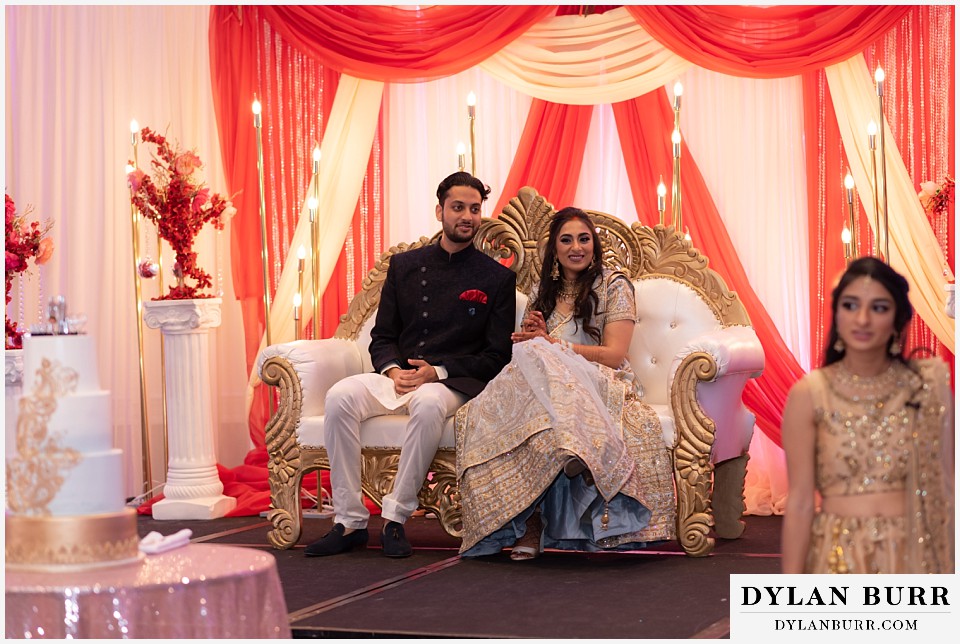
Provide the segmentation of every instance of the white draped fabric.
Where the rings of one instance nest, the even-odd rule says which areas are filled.
[[[621,8],[601,15],[556,17],[545,20],[475,69],[428,83],[386,85],[342,77],[321,151],[321,284],[328,280],[355,207],[383,95],[387,243],[408,242],[437,231],[434,190],[441,177],[456,169],[456,144],[470,142],[465,98],[471,90],[477,94],[476,173],[493,188],[485,216],[502,192],[533,97],[569,104],[595,104],[575,204],[633,221],[638,220],[609,101],[622,101],[680,80],[685,85],[681,126],[686,145],[698,163],[752,285],[800,364],[809,369],[810,346],[806,207],[800,79],[757,80],[731,77],[696,68],[659,47]],[[130,490],[139,488],[139,383],[129,204],[122,166],[131,155],[128,121],[135,118],[199,151],[209,186],[222,193],[224,184],[211,97],[207,48],[208,7],[11,7],[6,9],[6,188],[21,208],[32,203],[39,215],[55,218],[53,260],[23,282],[24,315],[18,315],[19,290],[7,311],[28,324],[37,320],[37,303],[54,293],[64,293],[75,311],[86,312],[98,344],[103,386],[112,390],[117,441],[128,453]],[[223,326],[217,330],[211,354],[219,426],[218,460],[228,466],[240,463],[248,445],[244,399],[252,382],[243,363],[241,317],[230,283],[229,244],[207,229],[197,242],[201,265],[224,280]],[[782,452],[758,431],[751,449],[748,504],[756,512],[780,511],[784,495]],[[941,270],[942,254],[926,253],[936,240],[913,241],[914,227],[890,219],[894,265],[944,292],[934,275]],[[828,69],[841,127],[853,132],[866,109],[860,59]],[[161,466],[159,338],[145,329],[155,479]],[[292,339],[291,300],[296,287],[296,263],[287,261],[282,271],[271,317],[273,341]],[[909,178],[902,174],[889,166],[891,211],[921,217]],[[310,247],[305,205],[289,248]],[[951,349],[934,322],[944,306],[924,295],[924,318]],[[853,173],[862,194],[867,187],[862,163]],[[146,281],[144,298],[156,295],[156,284]],[[860,138],[844,144],[855,159]],[[650,210],[655,209],[655,186],[650,186]]]
[[[55,250],[49,264],[28,270],[28,276],[16,284],[8,314],[28,326],[39,320],[43,304],[51,295],[64,294],[71,312],[87,315],[86,329],[97,343],[101,386],[111,391],[115,443],[127,454],[126,480],[130,496],[141,491],[141,425],[137,325],[134,289],[131,212],[124,165],[133,157],[129,124],[133,118],[196,151],[204,163],[203,176],[212,190],[224,193],[225,187],[211,93],[207,37],[208,7],[168,6],[6,6],[5,187],[21,211],[32,204],[35,216],[52,219]],[[212,404],[219,431],[215,434],[218,459],[225,464],[239,464],[250,447],[243,404],[246,376],[240,308],[233,294],[229,265],[229,227],[218,237],[210,226],[198,236],[199,264],[215,278],[222,275],[224,293],[222,326],[213,332],[209,357],[214,395]],[[153,486],[164,481],[162,381],[159,332],[143,327]],[[157,257],[157,239],[151,223],[143,225],[142,253]],[[158,296],[157,280],[144,280],[143,300]],[[165,286],[171,286],[172,252],[164,250]],[[140,146],[138,163],[144,168],[151,158],[147,146]]]
[[[543,100],[567,104],[590,105],[619,102],[631,99],[672,82],[692,64],[663,47],[641,28],[625,8],[621,7],[602,14],[557,16],[540,22],[480,65],[486,72],[521,92]]]

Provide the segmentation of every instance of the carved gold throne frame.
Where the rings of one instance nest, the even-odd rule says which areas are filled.
[[[677,538],[688,555],[704,556],[713,550],[712,526],[720,537],[735,538],[742,532],[743,484],[747,454],[728,460],[714,468],[710,457],[716,430],[715,420],[703,409],[697,395],[698,385],[717,378],[718,366],[715,356],[706,351],[692,351],[677,365],[668,398],[675,424],[675,441],[672,451],[678,510]],[[304,475],[330,467],[325,448],[299,444],[297,430],[302,420],[304,370],[311,368],[309,356],[304,360],[297,352],[309,345],[320,345],[330,339],[273,345],[261,352],[259,363],[262,382],[280,389],[278,409],[265,428],[272,507],[267,516],[274,526],[268,538],[275,548],[290,548],[300,539],[302,518],[300,487]],[[632,280],[659,279],[677,280],[692,289],[712,311],[720,327],[750,327],[750,320],[740,300],[708,265],[708,260],[671,227],[627,225],[613,216],[588,210],[595,219],[602,242],[604,263],[625,272]],[[517,275],[517,290],[529,295],[541,272],[541,250],[555,208],[532,188],[525,187],[504,208],[498,219],[484,218],[473,244],[490,256],[508,262]],[[440,448],[431,466],[432,475],[420,491],[421,508],[438,517],[441,525],[451,536],[461,536],[461,514],[453,448]],[[437,235],[389,248],[374,265],[344,314],[332,341],[357,343],[379,304],[380,290],[392,255],[431,243]],[[399,460],[401,435],[394,446],[365,447],[362,452],[362,491],[379,505],[392,488]],[[321,394],[311,385],[312,396]],[[322,350],[314,352],[322,362]]]

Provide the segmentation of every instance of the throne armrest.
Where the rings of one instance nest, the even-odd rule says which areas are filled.
[[[679,364],[689,355],[696,352],[708,353],[715,361],[718,368],[714,380],[732,374],[745,374],[749,377],[758,377],[762,372],[765,364],[763,348],[753,328],[744,326],[730,326],[709,331],[698,336],[687,343],[674,359],[671,370],[670,378],[672,382]]]
[[[263,377],[262,369],[265,362],[272,358],[284,360],[296,375],[299,380],[302,398],[302,407],[301,416],[307,417],[324,415],[325,394],[336,382],[351,375],[362,373],[363,369],[360,345],[354,340],[329,338],[320,340],[302,340],[271,345],[260,352],[257,361],[258,374]]]
[[[716,366],[715,376],[703,378],[696,387],[697,403],[705,415],[711,419],[714,425],[714,436],[710,460],[715,463],[740,456],[748,450],[753,431],[755,418],[742,403],[742,394],[747,381],[760,375],[764,367],[764,351],[755,332],[751,327],[733,326],[707,332],[690,341],[675,358],[672,367],[671,382],[677,369],[686,357],[696,354],[708,354]]]

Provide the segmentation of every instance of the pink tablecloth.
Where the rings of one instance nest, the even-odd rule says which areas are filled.
[[[6,570],[5,632],[9,638],[290,638],[286,606],[273,556],[253,549],[205,544],[191,544],[162,554],[149,556],[135,564],[68,573]]]

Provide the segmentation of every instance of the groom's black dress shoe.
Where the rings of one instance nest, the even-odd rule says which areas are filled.
[[[397,522],[391,521],[387,521],[384,526],[381,536],[381,543],[384,556],[395,558],[400,558],[412,556],[412,548],[409,542],[405,536],[403,525]]]
[[[366,547],[369,537],[368,530],[365,528],[356,530],[344,536],[345,526],[338,523],[324,536],[306,547],[304,552],[306,556],[325,556],[339,554],[350,550],[356,547]]]

